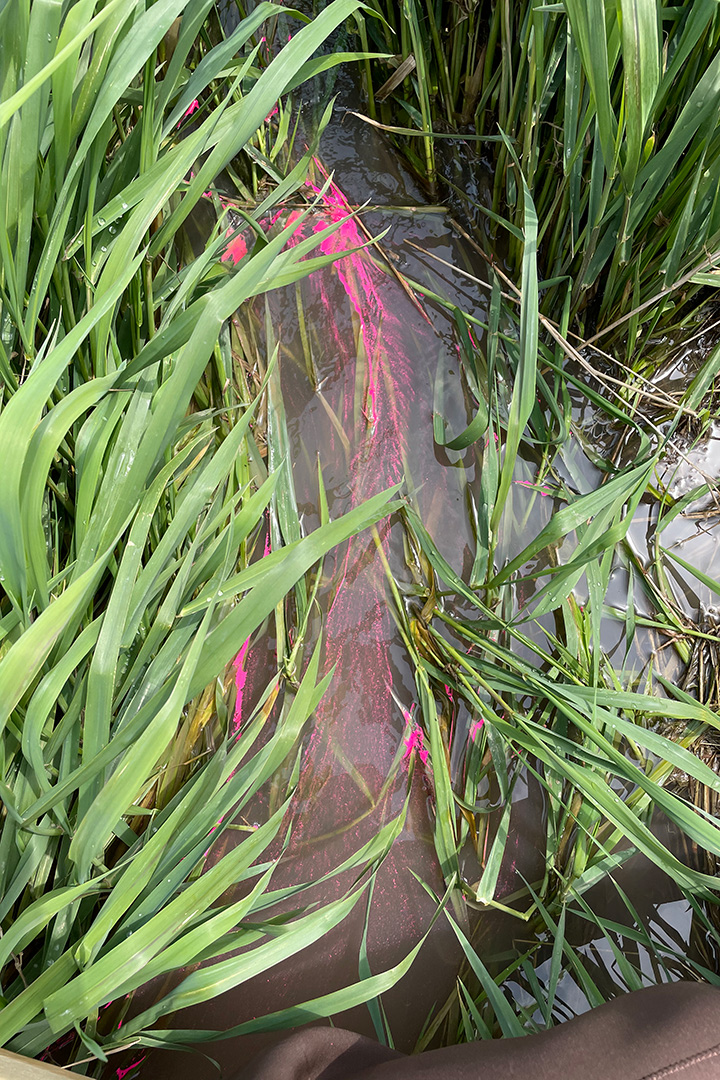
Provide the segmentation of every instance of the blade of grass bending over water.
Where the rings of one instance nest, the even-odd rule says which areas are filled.
[[[232,1038],[258,1032],[284,1030],[310,1021],[332,1016],[377,997],[401,979],[410,969],[448,898],[449,890],[438,906],[438,910],[429,928],[418,943],[405,958],[392,968],[377,975],[367,974],[356,984],[279,1012],[238,1025],[224,1032],[213,1030],[178,1030],[167,1032],[140,1033],[138,1039],[140,1045],[163,1046],[176,1046],[213,1041],[219,1037]]]

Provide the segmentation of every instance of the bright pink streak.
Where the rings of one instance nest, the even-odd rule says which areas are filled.
[[[126,1068],[117,1068],[116,1072],[118,1080],[123,1080],[124,1077],[144,1061],[146,1055],[143,1055],[141,1058],[134,1062]]]
[[[484,725],[484,721],[481,717],[481,719],[474,721],[471,725],[469,733],[469,738],[471,742],[476,742],[479,736],[480,731]]]
[[[243,234],[238,234],[228,245],[221,258],[223,262],[229,261],[235,265],[241,261],[247,253],[247,245]],[[234,230],[229,228],[225,236],[231,236]]]
[[[386,314],[368,265],[359,251],[335,264],[335,269],[351,304],[359,319],[361,336],[368,363],[368,379],[365,415],[369,424],[374,427],[378,421],[377,396],[377,371],[383,318]],[[363,245],[366,241],[360,232],[354,218],[344,222],[332,235],[321,242],[320,248],[323,253],[335,255]],[[331,183],[324,196],[328,220],[320,221],[313,229],[319,233],[331,223],[337,223],[352,212],[343,194],[335,184]],[[311,185],[317,195],[322,190]]]
[[[200,108],[199,102],[196,97],[191,103],[183,115],[183,119],[191,115]]]
[[[423,765],[427,764],[429,754],[428,750],[424,747],[424,737],[422,729],[414,725],[404,740],[405,750],[403,757],[403,761],[407,761],[411,756],[413,751],[417,751],[419,757]]]
[[[424,735],[422,730],[412,717],[413,705],[412,710],[402,709],[403,716],[406,722],[406,734],[403,741],[404,741],[405,750],[403,756],[403,762],[408,762],[415,750],[424,766],[428,760],[428,751],[424,746]]]
[[[246,659],[250,641],[249,637],[244,643],[234,662],[236,673],[236,701],[232,727],[232,734],[236,734],[239,732],[242,722],[243,693],[247,679],[247,672],[244,667]]]

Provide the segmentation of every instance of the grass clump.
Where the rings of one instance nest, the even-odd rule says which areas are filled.
[[[629,335],[627,351],[636,357],[647,338],[692,316],[713,284],[720,238],[717,197],[720,174],[718,116],[720,42],[717,13],[712,1],[668,6],[655,0],[628,0],[610,7],[597,0],[587,3],[482,2],[467,9],[455,3],[376,5],[396,33],[385,30],[384,47],[393,42],[401,59],[413,53],[416,69],[395,92],[395,116],[429,140],[432,163],[426,169],[432,181],[440,168],[431,132],[461,132],[468,138],[462,152],[469,173],[478,155],[490,171],[491,199],[467,204],[471,217],[484,216],[488,228],[477,229],[477,238],[494,249],[502,217],[509,232],[509,264],[519,272],[522,254],[523,205],[521,172],[531,192],[539,223],[538,244],[543,282],[542,310],[556,319],[568,303],[571,329],[587,337],[622,320],[620,337]]]
[[[465,486],[477,544],[469,576],[446,564],[417,513],[405,512],[408,543],[426,569],[426,582],[416,581],[404,623],[420,683],[429,684],[422,711],[438,794],[436,844],[447,879],[456,881],[481,927],[494,909],[517,920],[516,946],[500,954],[459,934],[469,963],[457,993],[427,1036],[443,1022],[448,1040],[519,1034],[551,1025],[566,1015],[557,987],[573,985],[591,1006],[618,992],[681,975],[717,982],[718,822],[712,808],[719,785],[711,751],[718,720],[709,660],[718,644],[715,622],[690,619],[672,582],[678,566],[713,595],[720,594],[713,566],[698,567],[665,539],[686,514],[703,513],[708,530],[717,526],[717,478],[703,473],[683,496],[670,494],[669,461],[684,460],[715,421],[714,388],[720,357],[713,341],[672,395],[658,382],[674,351],[711,321],[719,246],[720,134],[719,27],[715,5],[637,0],[579,3],[384,4],[376,1],[388,25],[372,24],[373,43],[396,51],[397,80],[375,71],[368,118],[391,133],[432,188],[444,183],[465,220],[458,228],[488,268],[474,280],[487,297],[487,316],[469,315],[424,282],[411,283],[450,313],[465,374],[469,426],[458,434],[446,430],[441,393],[435,396],[435,438],[473,478]],[[622,866],[638,852],[663,871],[693,911],[692,949],[674,947],[646,923],[622,888]],[[498,885],[512,835],[514,785],[534,784],[543,794],[542,871],[507,898]],[[604,940],[614,957],[614,978],[599,977],[577,939],[579,923]],[[609,917],[591,891],[600,882],[616,882],[622,916]],[[633,643],[649,631],[661,641],[642,674],[634,665]],[[625,640],[618,660],[611,659],[605,642],[613,621]],[[632,523],[647,513],[647,553],[632,539]],[[685,681],[668,676],[667,653],[689,672]],[[447,145],[457,147],[453,177],[444,177]],[[578,412],[590,413],[604,439],[592,438]],[[612,579],[625,581],[626,596],[609,604]]]

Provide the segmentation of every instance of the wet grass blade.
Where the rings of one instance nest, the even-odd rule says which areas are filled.
[[[537,216],[531,195],[520,169],[519,162],[515,159],[516,166],[522,182],[523,198],[523,238],[521,304],[519,334],[519,364],[515,374],[513,393],[507,425],[503,462],[490,525],[491,533],[495,534],[509,493],[518,450],[527,423],[535,403],[538,337]],[[506,138],[505,142],[509,154],[515,155],[511,143]]]
[[[622,56],[624,75],[624,107],[627,132],[627,148],[624,166],[625,181],[628,191],[632,192],[642,152],[643,142],[660,80],[660,50],[658,36],[658,11],[654,0],[621,0],[619,7],[621,26]]]

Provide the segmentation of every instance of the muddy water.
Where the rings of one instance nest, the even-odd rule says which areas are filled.
[[[720,422],[712,419],[706,429],[696,435],[682,426],[672,438],[658,468],[656,481],[674,501],[707,484],[711,490],[689,503],[683,512],[658,532],[661,512],[657,498],[645,497],[633,517],[628,534],[628,544],[643,566],[653,571],[660,545],[671,554],[662,560],[668,586],[668,599],[691,626],[703,623],[708,615],[714,616],[720,602],[720,595],[671,558],[674,554],[716,581],[720,578],[720,503],[717,496],[720,477]],[[673,680],[682,678],[685,666],[662,633],[637,626],[633,644],[625,658],[624,621],[628,595],[627,559],[617,556],[606,601],[607,615],[602,624],[602,649],[617,669],[623,671],[625,685],[641,684],[652,667]],[[555,464],[559,473],[572,489],[583,493],[597,488],[603,476],[590,460],[588,446],[609,460],[620,446],[622,462],[632,463],[632,446],[627,444],[626,433],[593,408],[578,391],[572,391],[574,435],[561,449]],[[650,386],[678,402],[717,340],[717,328],[709,335],[697,335],[690,347],[678,349],[674,357],[658,373]],[[636,582],[632,595],[639,618],[653,618],[652,606]],[[646,408],[647,418],[661,434],[667,427],[656,409]],[[582,584],[577,595],[583,601]]]
[[[466,486],[477,481],[474,458],[437,452],[432,433],[433,392],[439,370],[447,383],[445,410],[451,424],[467,424],[456,346],[447,315],[418,304],[393,274],[393,258],[363,250],[294,286],[268,296],[273,335],[280,347],[279,365],[290,452],[292,486],[304,532],[318,525],[318,463],[333,518],[401,480],[444,555],[453,566],[471,565],[474,542],[466,508]],[[377,537],[365,533],[325,562],[320,598],[326,671],[335,668],[332,683],[315,714],[303,755],[290,842],[273,877],[273,888],[321,879],[400,813],[408,795],[409,766],[414,762],[405,827],[378,873],[366,928],[369,969],[377,973],[400,961],[428,929],[436,907],[414,874],[439,895],[445,890],[433,843],[432,781],[414,712],[417,695],[412,668],[392,611],[385,565],[401,582],[407,578],[402,522],[390,519],[378,526]],[[315,171],[318,186],[326,170],[336,169],[320,210],[303,225],[296,239],[323,229],[371,194],[379,208],[362,218],[371,232],[392,228],[381,244],[388,253],[401,250],[405,238],[460,265],[470,262],[438,211],[424,212],[421,195],[371,131],[348,117],[324,137],[326,150]],[[219,1029],[325,994],[356,981],[366,912],[360,904],[351,916],[313,948],[218,1000],[177,1015],[177,1026]],[[410,1051],[426,1022],[451,994],[460,961],[456,939],[444,917],[436,924],[409,977],[382,998],[394,1045]],[[275,659],[266,639],[248,642],[238,658],[238,706],[234,723],[240,733],[259,690],[274,673]],[[226,1069],[255,1052],[265,1040],[249,1039],[203,1048]],[[340,254],[366,243],[366,235],[350,221],[321,246],[323,254]],[[486,298],[450,276],[442,288],[481,316]],[[347,873],[307,893],[307,902],[337,899],[353,882]],[[366,1007],[333,1018],[336,1024],[376,1035]],[[156,1077],[171,1076],[178,1066],[173,1055],[152,1055],[143,1066]],[[258,311],[247,326],[264,347],[264,310]],[[421,255],[404,256],[404,268],[421,273]],[[249,815],[261,821],[269,808],[261,796]],[[200,1059],[192,1065],[196,1077],[215,1075]],[[211,858],[219,858],[238,833],[228,833]],[[299,325],[298,304],[303,310],[305,337]]]
[[[330,512],[334,517],[401,479],[448,563],[469,572],[475,544],[467,510],[467,492],[477,490],[482,453],[472,448],[463,454],[441,451],[432,438],[433,394],[439,371],[445,382],[444,412],[453,431],[469,422],[451,320],[443,308],[411,298],[392,273],[394,267],[483,320],[488,294],[432,258],[432,254],[481,276],[482,270],[451,228],[442,209],[424,207],[423,195],[375,131],[341,111],[324,137],[321,168],[335,173],[321,212],[309,222],[302,236],[340,218],[350,206],[372,200],[361,219],[372,234],[389,229],[378,250],[356,253],[293,288],[275,291],[268,299],[274,339],[280,344],[280,369],[294,491],[304,532],[318,525],[317,462],[321,463]],[[366,533],[325,563],[321,600],[325,646],[325,670],[336,668],[332,684],[317,712],[304,751],[291,840],[273,880],[274,887],[322,878],[399,812],[407,795],[409,761],[415,759],[406,826],[379,872],[368,918],[368,958],[372,972],[382,971],[403,958],[428,927],[435,907],[412,872],[439,894],[444,888],[432,841],[432,778],[425,768],[421,738],[414,720],[416,693],[413,670],[393,616],[383,560],[400,582],[411,583],[404,559],[402,522],[391,520],[379,527],[376,539]],[[177,1026],[221,1029],[328,992],[356,981],[366,910],[361,906],[321,944],[220,999],[177,1016]],[[454,936],[441,918],[409,976],[382,999],[395,1045],[410,1051],[426,1021],[452,994],[460,960]],[[544,802],[536,785],[516,784],[510,838],[496,898],[510,897],[523,880],[538,881],[544,870]],[[521,522],[523,528],[504,527],[497,557],[513,558],[550,518],[552,501],[527,490],[536,477],[532,462],[519,459],[508,521]],[[688,946],[691,927],[686,904],[662,881],[646,892],[648,865],[639,861],[626,869],[622,887],[648,898],[646,917],[682,949]],[[238,683],[244,693],[235,721],[240,731],[257,693],[275,671],[274,642],[269,632],[244,647],[238,662]],[[634,680],[659,654],[663,642],[641,628],[626,658],[622,623],[609,616],[603,623],[603,648]],[[717,532],[681,517],[664,533],[664,543],[710,574],[717,565]],[[509,917],[492,912],[476,928],[475,944],[488,963],[502,964],[518,946],[524,927]],[[693,485],[694,454],[706,473],[720,474],[720,438],[712,428],[705,447],[692,448],[676,463],[668,462],[668,485]],[[600,479],[577,437],[563,449],[557,467],[574,490],[590,490]],[[586,941],[584,926],[567,928],[587,959],[613,985],[621,984],[605,939]],[[264,1044],[261,1038],[204,1047],[229,1072]],[[644,562],[649,558],[654,510],[641,504],[629,537]],[[588,1002],[578,985],[568,978],[557,988],[557,1019],[585,1010]],[[351,222],[323,245],[325,253],[339,254],[365,242],[366,236]],[[678,600],[695,619],[710,597],[678,574]],[[334,1018],[336,1024],[374,1035],[370,1012],[364,1007]],[[177,1073],[177,1057],[151,1055],[142,1072],[159,1078]],[[607,604],[622,610],[627,591],[627,570],[618,562]],[[353,879],[343,875],[307,897],[322,903],[340,896]],[[574,419],[580,435],[597,421],[578,400]],[[480,876],[472,854],[464,854],[463,871],[470,882]],[[196,1080],[216,1075],[213,1066],[193,1058]],[[521,980],[507,986],[522,1005],[526,992]],[[253,331],[262,343],[264,311],[257,311]],[[260,799],[253,812],[260,820],[268,806]],[[304,313],[305,336],[298,320],[298,296]],[[638,948],[637,965],[652,964]]]
[[[661,559],[667,582],[667,599],[687,625],[711,631],[717,624],[720,572],[720,424],[713,420],[699,435],[682,428],[673,438],[658,467],[656,482],[676,500],[707,484],[711,489],[689,502],[684,512],[659,531],[661,511],[657,499],[647,496],[638,507],[628,531],[628,552],[617,552],[610,580],[601,627],[602,650],[626,688],[644,687],[649,680],[660,697],[666,693],[653,677],[656,671],[680,686],[688,668],[673,646],[671,636],[655,628],[642,626],[639,620],[656,618],[651,602],[639,586],[636,571],[632,599],[638,622],[630,648],[624,640],[630,581],[628,553],[632,552],[655,581],[659,545],[687,562],[715,583],[715,589],[666,556]],[[693,962],[717,971],[718,958],[704,930],[675,884],[644,856],[636,855],[613,875],[653,940],[653,950],[636,940],[634,920],[610,878],[585,894],[586,903],[601,917],[621,928],[600,937],[595,926],[575,916],[567,921],[566,936],[604,997],[633,988],[625,978],[612,947],[618,948],[634,968],[639,985],[697,977]],[[628,447],[627,432],[612,424],[577,391],[572,391],[573,413],[571,436],[557,456],[553,467],[570,489],[582,493],[596,489],[604,478],[590,458],[600,454],[607,460],[632,461],[632,446]],[[681,349],[654,382],[678,401],[717,341],[716,334],[698,339],[693,348]],[[574,973],[565,970],[558,985],[552,1016],[558,1023],[588,1009],[592,1005]],[[660,814],[652,824],[653,830],[677,859],[705,871],[704,855],[693,849]],[[525,978],[514,976],[505,986],[520,1006],[532,1010],[535,999]],[[541,986],[548,986],[551,946],[539,953],[535,974]],[[647,418],[662,432],[668,423],[651,411]],[[574,593],[582,605],[587,599],[582,578]],[[533,1017],[543,1027],[545,1022],[538,1010]]]

